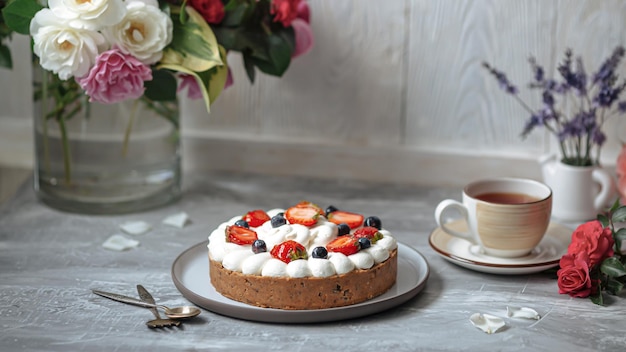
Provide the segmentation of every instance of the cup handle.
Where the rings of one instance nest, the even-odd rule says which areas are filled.
[[[453,236],[471,240],[473,239],[471,232],[462,232],[449,228],[443,218],[445,211],[450,209],[454,209],[460,212],[465,221],[469,223],[468,220],[468,212],[466,207],[461,203],[455,200],[447,199],[440,202],[436,208],[435,213],[435,218],[438,225],[442,230],[449,234]]]
[[[594,200],[594,207],[596,211],[602,210],[612,198],[615,190],[615,186],[611,175],[604,169],[597,168],[592,171],[592,179],[600,185],[600,191],[596,196]]]

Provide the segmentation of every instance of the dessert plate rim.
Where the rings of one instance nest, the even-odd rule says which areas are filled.
[[[311,323],[336,321],[360,317],[384,311],[399,305],[409,300],[423,290],[430,274],[430,269],[424,256],[415,249],[398,242],[398,272],[396,282],[387,293],[364,302],[347,306],[323,309],[305,310],[287,310],[258,307],[235,301],[225,297],[218,293],[210,283],[207,247],[208,241],[204,241],[190,247],[182,252],[173,262],[171,270],[172,279],[176,287],[186,299],[202,308],[218,314],[245,320],[274,323]]]

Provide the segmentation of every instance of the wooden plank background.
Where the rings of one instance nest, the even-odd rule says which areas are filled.
[[[309,54],[295,59],[282,79],[259,74],[253,86],[247,80],[240,57],[234,53],[229,56],[236,82],[214,104],[209,116],[200,102],[183,100],[184,169],[201,171],[207,169],[254,171],[274,174],[434,184],[462,184],[473,178],[500,175],[539,177],[538,156],[556,150],[554,140],[543,131],[537,131],[524,141],[519,136],[527,115],[515,101],[500,90],[480,64],[486,60],[504,70],[521,87],[521,96],[533,105],[540,101],[522,87],[532,78],[527,59],[531,54],[553,75],[566,47],[583,57],[587,71],[594,71],[617,45],[625,45],[626,23],[626,2],[619,0],[465,0],[340,0],[310,0],[315,46]],[[14,46],[19,50],[15,72],[0,72],[0,151],[0,165],[28,166],[31,162],[29,69],[27,65],[28,45],[17,39]],[[603,151],[603,162],[608,168],[614,163],[620,144],[617,135],[621,127],[616,118],[606,130],[609,140]],[[626,61],[621,67],[622,76],[626,76]]]

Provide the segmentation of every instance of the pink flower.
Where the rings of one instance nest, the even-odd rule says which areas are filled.
[[[178,88],[178,92],[182,92],[183,90],[187,89],[187,97],[190,99],[195,100],[203,98],[203,96],[195,77],[191,75],[187,74],[180,74],[181,82]]]
[[[298,17],[298,9],[300,4],[302,0],[273,0],[271,4],[270,14],[274,15],[274,22],[281,22],[284,27],[289,27],[294,19]]]
[[[292,23],[292,28],[294,29],[295,41],[295,48],[291,56],[294,58],[307,53],[312,49],[314,41],[313,33],[311,29],[309,24],[302,19],[296,18]]]
[[[181,82],[179,86],[177,91],[181,92],[187,89],[187,97],[193,100],[202,99],[203,97],[202,92],[198,83],[194,76],[186,74],[180,74]],[[231,71],[229,66],[226,82],[223,89],[229,88],[233,83],[233,79]]]
[[[136,99],[142,96],[144,92],[144,81],[152,80],[152,73],[149,67],[130,55],[123,53],[116,48],[101,53],[96,59],[96,62],[87,75],[77,80],[79,84],[90,97],[90,102],[97,102],[107,104],[115,103],[129,99]]]
[[[190,0],[189,3],[208,23],[213,24],[217,24],[221,23],[225,15],[224,6],[221,0]]]
[[[597,220],[593,220],[579,226],[572,235],[572,240],[568,248],[568,254],[578,257],[584,255],[588,262],[589,267],[592,268],[603,261],[605,259],[614,255],[613,247],[614,243],[612,232],[610,228],[603,228],[601,223]]]
[[[582,298],[590,296],[591,294],[595,292],[596,286],[589,273],[589,266],[584,253],[580,256],[575,256],[571,254],[567,254],[562,257],[560,261],[560,267],[562,268],[557,271],[559,292],[561,294],[568,294],[573,297],[578,297]]]

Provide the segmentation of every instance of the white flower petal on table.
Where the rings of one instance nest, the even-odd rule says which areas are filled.
[[[472,324],[479,329],[488,334],[491,334],[496,332],[500,329],[506,325],[503,319],[489,314],[473,313],[469,319]]]
[[[166,225],[168,225],[173,226],[178,228],[182,228],[186,225],[189,220],[189,216],[184,212],[179,213],[171,215],[164,219],[162,223]]]
[[[151,225],[148,223],[144,221],[130,221],[122,224],[120,224],[120,229],[126,233],[132,235],[142,235],[146,233],[151,230]]]
[[[102,245],[105,248],[110,250],[121,251],[137,247],[140,242],[136,240],[130,239],[120,234],[114,234],[105,241]]]
[[[525,307],[511,307],[507,306],[507,317],[518,318],[533,319],[538,320],[541,318],[537,311],[531,308]]]

